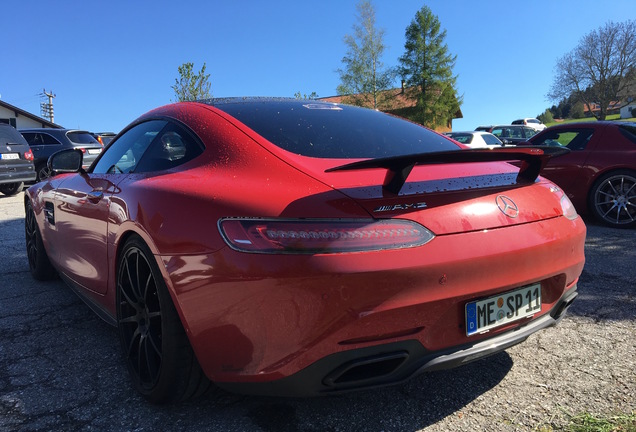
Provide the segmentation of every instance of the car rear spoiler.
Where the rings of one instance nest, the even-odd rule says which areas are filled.
[[[531,183],[535,182],[540,173],[550,158],[559,156],[571,152],[567,148],[544,146],[535,146],[531,147],[465,149],[449,151],[425,153],[364,160],[327,169],[325,172],[345,171],[378,168],[388,169],[383,184],[384,190],[397,195],[404,185],[412,169],[417,165],[426,165],[506,161],[522,161],[517,178],[517,183]]]

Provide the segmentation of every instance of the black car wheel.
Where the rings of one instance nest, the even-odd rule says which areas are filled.
[[[23,187],[23,182],[19,182],[15,183],[11,183],[1,184],[0,187],[0,192],[4,194],[4,195],[11,196],[15,195],[22,191]]]
[[[43,164],[38,166],[36,170],[37,176],[37,182],[43,181],[51,176],[51,171],[46,164]]]
[[[595,184],[590,193],[590,207],[592,212],[597,219],[611,226],[618,227],[630,227],[636,225],[636,172],[624,170],[609,173],[600,178]]]
[[[25,205],[25,231],[26,249],[30,272],[36,280],[48,280],[52,279],[56,276],[56,272],[49,260],[48,256],[44,247],[31,202],[27,201]]]
[[[125,243],[119,261],[117,276],[117,312],[118,328],[123,351],[132,380],[137,390],[151,402],[161,403],[185,400],[204,393],[209,386],[209,382],[200,368],[186,335],[164,281],[151,252],[144,242],[138,237],[134,236]]]

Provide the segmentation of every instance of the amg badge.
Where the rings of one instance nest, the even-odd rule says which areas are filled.
[[[373,210],[375,212],[383,212],[403,210],[409,210],[422,209],[427,207],[427,205],[424,201],[419,203],[406,204],[384,205],[379,207]]]

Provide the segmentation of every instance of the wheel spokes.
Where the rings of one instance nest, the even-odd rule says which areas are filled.
[[[127,360],[140,385],[147,388],[154,386],[159,377],[162,361],[161,319],[162,315],[157,292],[157,284],[150,265],[142,251],[134,247],[126,252],[119,270],[118,287],[120,297],[118,305],[118,315],[121,334],[126,351]]]

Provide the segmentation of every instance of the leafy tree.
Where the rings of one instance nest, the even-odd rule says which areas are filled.
[[[310,95],[304,94],[303,94],[299,91],[294,94],[294,96],[295,98],[301,100],[314,100],[318,98],[319,96],[314,90]]]
[[[545,124],[552,123],[554,122],[554,118],[552,113],[550,109],[546,109],[543,113],[537,116],[537,119],[541,121],[541,122]]]
[[[179,78],[175,80],[175,85],[171,87],[174,90],[176,99],[180,102],[185,101],[193,101],[203,99],[211,98],[212,94],[210,89],[212,84],[209,81],[210,74],[205,74],[206,68],[206,64],[204,63],[199,73],[195,74],[193,71],[193,63],[189,62],[183,64],[178,68]]]
[[[572,96],[577,101],[583,103],[590,109],[592,103],[598,103],[600,107],[598,114],[592,113],[599,120],[605,120],[610,102],[618,100],[618,96],[636,77],[636,20],[632,20],[620,23],[609,22],[598,29],[589,33],[582,38],[576,48],[559,59],[555,68],[556,74],[548,96],[552,101]]]
[[[338,70],[341,82],[337,89],[338,94],[346,95],[346,101],[355,105],[377,108],[386,101],[380,98],[381,92],[390,88],[394,79],[395,73],[389,68],[384,68],[381,58],[385,50],[383,29],[376,29],[375,9],[369,0],[362,0],[356,5],[358,24],[353,24],[353,34],[344,36],[344,41],[348,49],[342,60],[343,68]]]
[[[456,82],[457,78],[452,71],[456,61],[456,56],[451,55],[445,42],[446,30],[440,31],[441,26],[439,20],[428,7],[424,6],[416,14],[414,19],[406,30],[405,54],[400,57],[400,72],[405,82],[406,96],[416,101],[416,108],[413,120],[432,128],[447,124],[461,106],[463,97],[457,97]]]
[[[570,118],[577,119],[585,118],[584,117],[584,106],[583,102],[580,102],[580,101],[573,104],[571,109],[570,112]]]

